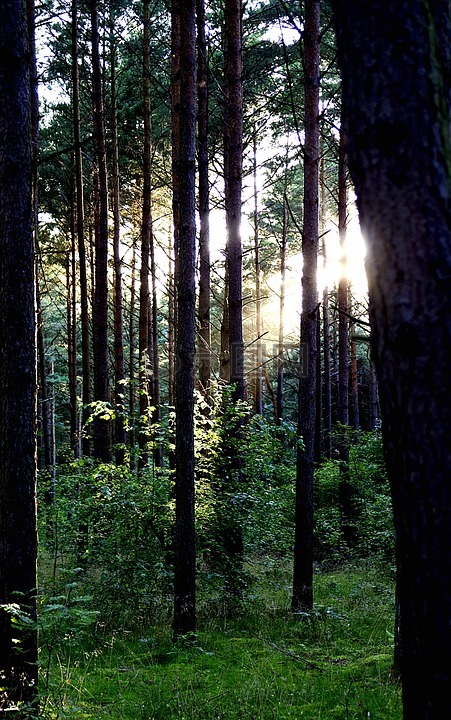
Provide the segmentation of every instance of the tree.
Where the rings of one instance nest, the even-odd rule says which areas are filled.
[[[399,598],[402,618],[402,676],[404,720],[433,720],[450,714],[451,592],[451,495],[449,487],[451,412],[451,317],[449,307],[449,290],[451,257],[450,204],[451,197],[449,131],[451,52],[449,42],[451,27],[449,2],[430,3],[423,0],[390,3],[334,1],[340,67],[342,72],[344,117],[350,171],[355,186],[361,226],[367,241],[367,265],[373,350],[378,379],[384,443],[393,501]]]
[[[99,49],[98,0],[90,0],[91,24],[92,70],[93,112],[93,130],[95,165],[95,206],[94,210],[95,240],[95,280],[93,310],[93,349],[94,371],[94,400],[104,404],[109,402],[108,314],[108,192],[102,78]],[[111,459],[110,436],[110,424],[107,413],[99,412],[94,419],[94,454],[97,459],[107,462]]]
[[[313,603],[313,490],[315,423],[316,416],[317,328],[318,299],[317,294],[317,264],[319,233],[318,198],[319,190],[319,53],[320,7],[319,0],[305,0],[304,56],[305,60],[305,132],[304,155],[304,219],[302,245],[303,263],[302,286],[301,350],[307,354],[306,373],[301,372],[299,383],[299,396],[300,410],[298,430],[303,442],[303,448],[298,444],[296,474],[295,538],[292,607],[293,611],[311,610]]]
[[[36,625],[11,622],[26,614],[32,621],[36,621],[36,566],[37,544],[36,515],[36,432],[36,342],[32,181],[31,107],[30,60],[32,45],[26,3],[15,0],[3,7],[0,28],[0,89],[2,100],[0,108],[0,299],[2,310],[0,317],[0,631],[0,709],[4,712],[18,710],[14,717],[25,718],[21,705],[34,702],[36,698],[38,674]]]
[[[175,29],[180,28],[180,102],[178,122],[178,145],[176,155],[178,183],[178,233],[176,285],[177,297],[176,366],[176,394],[175,399],[176,421],[176,446],[175,450],[176,468],[176,555],[174,573],[174,610],[173,629],[175,638],[194,633],[196,628],[195,597],[195,559],[194,488],[194,372],[196,325],[195,262],[196,257],[195,190],[196,73],[196,35],[195,0],[185,0],[180,5],[173,3]]]
[[[208,397],[210,383],[211,363],[210,300],[211,268],[210,263],[209,192],[208,95],[208,71],[205,8],[205,0],[197,0],[196,7],[197,35],[197,85],[198,107],[198,165],[199,187],[199,221],[200,225],[199,242],[199,339],[198,344],[199,366],[199,383],[202,392]]]

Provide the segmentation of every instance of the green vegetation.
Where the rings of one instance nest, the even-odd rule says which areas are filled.
[[[197,422],[198,635],[195,643],[172,642],[172,541],[173,507],[171,470],[149,466],[139,477],[126,466],[95,464],[91,459],[59,464],[55,484],[41,476],[40,529],[40,662],[43,718],[144,718],[256,718],[260,719],[401,718],[400,688],[392,673],[394,610],[393,536],[389,495],[379,433],[356,433],[351,439],[350,480],[355,488],[355,547],[350,549],[341,544],[338,499],[339,461],[326,461],[316,470],[315,605],[311,613],[293,615],[290,610],[294,489],[294,458],[296,435],[290,425],[279,427],[259,416],[251,416],[244,404],[238,411],[246,421],[241,449],[246,481],[238,497],[217,492],[228,462],[220,450],[234,412],[225,398],[218,399],[209,415],[199,399]],[[246,533],[242,604],[231,614],[222,557],[216,546],[221,503],[238,510]]]
[[[93,620],[89,615],[74,615],[76,604],[58,609],[65,632],[53,647],[44,644],[41,653],[46,699],[44,718],[150,719],[189,718],[300,718],[320,719],[402,718],[400,692],[392,671],[393,576],[371,565],[347,568],[317,575],[315,589],[317,600],[314,611],[301,617],[293,617],[289,610],[289,570],[276,561],[252,568],[259,578],[254,596],[248,600],[240,618],[226,618],[220,608],[205,600],[200,611],[197,645],[172,644],[170,624],[162,607],[158,622],[129,630],[124,628],[111,631],[93,622],[89,629],[82,621]],[[69,617],[74,627],[69,632],[66,621]]]

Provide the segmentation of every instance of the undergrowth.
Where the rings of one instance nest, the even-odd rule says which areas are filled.
[[[230,617],[223,613],[220,601],[206,595],[199,597],[199,630],[196,644],[172,643],[171,617],[164,613],[152,624],[142,623],[133,629],[109,630],[92,616],[82,615],[83,597],[77,603],[73,583],[68,598],[61,597],[54,610],[54,623],[61,622],[60,635],[49,630],[41,637],[42,715],[46,720],[61,718],[109,720],[206,720],[221,719],[292,720],[302,718],[306,720],[400,720],[402,716],[400,690],[392,672],[394,593],[392,572],[367,563],[315,575],[315,605],[313,611],[293,616],[290,611],[289,566],[276,561],[256,564],[249,570],[254,574],[253,594],[247,598],[239,615]]]

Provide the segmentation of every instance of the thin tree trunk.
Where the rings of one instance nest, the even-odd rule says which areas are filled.
[[[160,398],[159,346],[158,327],[158,308],[157,285],[154,241],[154,234],[152,229],[150,243],[150,265],[152,292],[152,305],[151,309],[152,315],[152,368],[153,372],[152,377],[152,397],[153,405],[152,420],[155,430],[155,436],[153,456],[154,462],[156,467],[162,467],[163,459],[161,440],[159,436],[159,426],[161,417]]]
[[[108,316],[108,190],[105,141],[105,132],[101,67],[99,51],[98,0],[90,0],[92,60],[92,75],[94,126],[94,148],[96,168],[95,191],[95,279],[93,317],[94,400],[107,405],[109,398]],[[94,447],[94,454],[97,459],[108,463],[111,459],[110,434],[110,422],[102,413],[96,415],[93,425]]]
[[[370,429],[373,430],[377,428],[379,417],[378,400],[377,383],[376,370],[374,361],[372,357],[372,353],[370,352],[369,366],[370,382]]]
[[[339,494],[339,501],[341,516],[341,527],[342,537],[346,545],[350,545],[352,541],[352,495],[349,477],[349,438],[348,434],[349,418],[349,321],[348,282],[345,275],[345,243],[347,228],[347,193],[346,170],[346,142],[343,130],[341,130],[339,143],[338,204],[338,216],[342,271],[338,288],[338,310],[339,314],[338,323],[338,404],[340,428],[338,446],[340,465]]]
[[[174,280],[172,231],[169,232],[168,255],[169,260],[168,275],[168,402],[170,407],[174,407],[175,401],[175,295]]]
[[[350,321],[349,329],[350,341],[350,402],[349,423],[352,428],[358,429],[360,425],[359,408],[358,368],[357,361],[357,344],[354,336],[355,328],[355,322]],[[352,310],[351,301],[349,305]]]
[[[79,263],[80,302],[81,308],[81,342],[82,364],[82,413],[83,425],[87,421],[89,414],[89,405],[91,401],[90,384],[90,354],[89,331],[88,290],[86,261],[86,254],[84,236],[84,205],[83,172],[81,145],[80,120],[79,82],[78,63],[78,29],[77,0],[72,0],[71,18],[72,36],[72,97],[73,129],[75,164],[77,217],[77,239]],[[86,433],[83,433],[82,446],[83,455],[90,456],[90,440]]]
[[[331,459],[332,455],[332,426],[331,369],[330,331],[329,308],[329,290],[326,284],[323,293],[322,309],[323,313],[322,319],[323,331],[323,372],[324,376],[323,385],[323,451],[326,458]],[[320,171],[320,193],[321,201],[320,214],[321,224],[320,228],[322,237],[323,267],[325,271],[327,267],[326,226],[326,202],[325,193],[326,189],[325,180],[325,163],[322,157]]]
[[[282,231],[280,251],[280,288],[279,311],[278,357],[277,366],[277,410],[276,415],[277,425],[281,423],[283,416],[284,384],[284,341],[284,319],[285,297],[286,259],[288,218],[286,198],[284,193],[283,204]]]
[[[205,27],[205,0],[197,0],[196,4],[197,14],[197,56],[198,60],[197,75],[198,117],[198,156],[199,212],[200,229],[199,238],[199,293],[198,308],[199,320],[198,343],[199,383],[201,390],[207,398],[209,394],[211,370],[210,294],[211,272],[210,264],[209,189],[209,161],[208,157],[209,149],[208,110],[208,73],[207,50]]]
[[[173,13],[180,16],[180,66],[181,70],[178,161],[179,229],[177,286],[177,327],[176,350],[177,363],[176,384],[176,545],[176,552],[174,574],[174,609],[173,630],[175,639],[195,633],[196,626],[195,593],[195,564],[196,558],[194,512],[194,378],[196,326],[195,267],[196,254],[195,151],[196,108],[196,47],[195,0],[184,0],[179,7],[177,2],[173,3]],[[174,18],[177,28],[179,18]]]
[[[150,439],[150,408],[152,404],[151,369],[151,363],[152,359],[149,354],[149,345],[152,339],[149,329],[151,325],[149,277],[150,248],[152,228],[151,205],[151,132],[150,83],[150,0],[144,0],[143,55],[143,85],[144,119],[143,168],[143,195],[141,241],[140,300],[139,327],[139,361],[140,383],[140,423],[139,444],[140,450],[139,467],[143,468],[148,462],[148,446]]]
[[[129,393],[129,427],[128,436],[130,451],[130,470],[135,469],[135,455],[134,451],[135,445],[135,385],[135,305],[136,283],[136,241],[133,240],[131,271],[130,302],[129,331],[129,378],[130,382]]]
[[[116,465],[124,464],[126,436],[124,421],[124,386],[125,372],[122,287],[122,261],[120,251],[120,227],[121,223],[120,212],[119,148],[118,143],[117,110],[116,67],[116,42],[114,34],[114,12],[110,7],[110,51],[111,93],[111,129],[112,163],[113,215],[113,249],[114,271],[114,365],[115,407],[116,411],[114,439],[116,447],[115,453]]]
[[[254,198],[253,219],[254,241],[255,281],[256,305],[256,332],[257,336],[256,345],[256,358],[255,381],[256,385],[255,398],[255,405],[254,409],[257,414],[262,414],[263,409],[262,382],[262,367],[263,363],[262,342],[261,338],[262,334],[262,314],[261,291],[261,278],[259,236],[258,211],[257,169],[257,130],[254,126],[253,141],[253,166]]]
[[[73,305],[75,293],[75,277],[73,273],[73,265],[72,258],[75,252],[75,243],[74,208],[72,208],[71,227],[71,248],[66,257],[66,313],[67,335],[69,396],[70,414],[70,445],[74,452],[74,456],[77,457],[78,440],[77,433],[78,428],[77,417],[77,379],[76,356],[76,329],[73,323]]]
[[[242,256],[241,233],[242,175],[242,135],[243,131],[242,96],[242,0],[225,0],[225,27],[226,43],[225,62],[226,84],[225,137],[227,160],[227,170],[225,180],[225,201],[227,233],[227,248],[228,282],[230,382],[234,388],[232,395],[234,401],[242,400],[244,396],[244,356],[242,306]]]
[[[296,612],[311,609],[313,605],[313,504],[314,448],[316,401],[317,308],[318,304],[317,290],[318,222],[319,148],[319,123],[318,119],[319,97],[319,52],[320,0],[306,0],[304,24],[305,108],[304,178],[304,216],[302,245],[303,259],[301,331],[301,354],[307,352],[307,373],[301,373],[299,385],[300,397],[300,411],[298,432],[303,441],[304,448],[298,446],[296,471],[295,535],[292,610]]]
[[[219,375],[220,379],[227,383],[230,383],[230,332],[229,309],[229,303],[228,299],[229,289],[229,273],[228,264],[226,260],[224,279],[224,287],[220,336],[220,362]]]

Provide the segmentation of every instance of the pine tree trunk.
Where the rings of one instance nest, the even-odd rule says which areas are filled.
[[[295,535],[292,610],[296,612],[311,609],[313,605],[313,503],[314,447],[316,408],[316,398],[317,308],[318,304],[317,289],[317,265],[319,228],[318,209],[319,165],[319,49],[320,5],[319,0],[305,0],[304,56],[305,76],[305,132],[304,155],[304,215],[302,249],[303,257],[301,333],[301,362],[303,353],[307,354],[307,372],[301,372],[299,384],[300,410],[298,432],[303,441],[304,448],[298,447],[296,471]]]
[[[136,410],[135,405],[135,376],[135,305],[136,283],[136,240],[133,241],[131,270],[130,301],[129,332],[129,419],[130,425],[128,433],[128,438],[130,450],[130,470],[135,469],[135,414]]]
[[[338,200],[338,217],[342,270],[338,288],[338,401],[338,412],[340,426],[338,436],[338,448],[340,464],[339,495],[339,501],[341,517],[341,531],[343,540],[347,546],[352,540],[351,522],[352,518],[352,499],[351,487],[349,479],[349,439],[348,435],[349,415],[349,323],[348,282],[345,276],[345,243],[347,228],[347,193],[346,170],[346,146],[344,133],[341,129],[339,145]]]
[[[151,236],[152,232],[151,201],[151,126],[150,89],[150,0],[145,0],[143,5],[144,9],[143,48],[143,86],[144,120],[143,167],[143,192],[141,242],[140,297],[139,330],[139,361],[140,383],[140,425],[139,442],[140,452],[139,465],[141,469],[148,463],[148,446],[150,439],[150,408],[152,404],[151,369],[152,358],[149,353],[149,346],[152,340],[152,334],[148,332],[151,327],[149,273]]]
[[[326,458],[331,459],[332,455],[332,421],[331,374],[330,326],[329,313],[329,291],[326,285],[323,292],[322,314],[323,354],[323,425],[323,453]],[[327,266],[326,225],[325,219],[326,215],[326,200],[325,193],[326,189],[325,180],[325,167],[324,158],[322,158],[320,169],[320,194],[321,204],[320,211],[322,243],[323,267],[325,270]]]
[[[177,362],[175,406],[176,412],[176,544],[176,552],[174,574],[174,612],[173,625],[174,639],[194,633],[196,628],[195,593],[195,564],[196,558],[194,512],[194,376],[196,329],[196,303],[195,280],[196,243],[195,152],[196,106],[196,45],[195,0],[184,0],[178,8],[178,3],[173,3],[173,14],[180,12],[180,99],[178,165],[179,226],[177,259],[178,267],[176,282],[177,294],[177,320],[176,353]]]
[[[31,117],[31,65],[33,46],[33,6],[13,0],[3,14],[0,29],[0,192],[1,221],[0,226],[0,288],[1,298],[0,333],[0,605],[15,603],[36,624],[37,552],[36,504],[36,334],[34,258],[33,155]],[[38,678],[36,625],[31,627],[12,623],[12,614],[2,608],[0,614],[0,671],[2,691],[0,705],[5,714],[13,714],[13,708],[20,702],[33,703],[37,701]],[[16,717],[25,719],[25,714],[18,710]]]
[[[451,716],[451,683],[451,497],[449,481],[451,462],[451,319],[449,299],[451,258],[449,137],[451,57],[450,49],[451,17],[449,2],[392,2],[387,23],[387,4],[376,0],[361,3],[340,1],[335,3],[339,58],[343,76],[343,104],[350,170],[355,185],[361,226],[366,240],[366,261],[370,306],[371,340],[378,377],[385,456],[391,485],[396,541],[397,577],[401,613],[403,718],[407,720],[432,720]]]
[[[253,141],[253,166],[254,198],[253,220],[254,240],[255,283],[256,303],[256,332],[257,336],[256,345],[255,381],[256,385],[255,396],[255,404],[254,409],[257,414],[262,414],[263,409],[262,380],[263,353],[262,350],[262,312],[261,289],[260,246],[258,216],[257,164],[257,130],[254,126]]]
[[[104,404],[109,403],[108,312],[108,192],[102,78],[99,49],[98,0],[90,0],[92,61],[93,117],[95,165],[95,278],[93,314],[94,401]],[[96,414],[93,425],[94,453],[95,458],[108,463],[111,459],[110,434],[110,421],[102,415]]]
[[[209,158],[208,101],[208,72],[207,49],[205,29],[205,0],[197,0],[196,4],[197,12],[197,56],[198,60],[197,77],[198,112],[198,156],[199,212],[200,229],[199,236],[199,294],[198,307],[199,321],[198,344],[199,384],[201,390],[207,398],[209,393],[211,370],[210,294],[211,272],[210,264],[209,185]]]
[[[79,265],[80,302],[81,306],[81,342],[82,364],[82,388],[83,424],[85,424],[89,414],[88,407],[91,401],[90,382],[90,352],[89,329],[88,290],[86,262],[86,254],[84,236],[84,204],[83,171],[81,143],[78,59],[78,29],[77,0],[72,0],[71,18],[72,38],[72,94],[73,116],[73,129],[75,164],[77,217],[77,238]],[[82,447],[83,455],[90,456],[90,442],[87,434],[83,432]]]
[[[278,350],[277,373],[277,400],[276,404],[277,408],[276,415],[277,425],[281,423],[283,416],[284,378],[284,319],[285,297],[286,261],[287,237],[287,210],[285,194],[284,192],[283,206],[282,229],[280,252],[280,284],[279,317]]]
[[[112,157],[113,223],[114,296],[114,387],[116,418],[115,416],[114,441],[116,446],[115,455],[116,465],[124,464],[126,436],[124,422],[124,388],[125,370],[123,318],[122,276],[122,261],[120,251],[120,227],[121,223],[120,212],[119,150],[118,145],[117,110],[116,65],[116,41],[114,35],[114,13],[110,7],[110,56],[111,88],[111,135]]]

